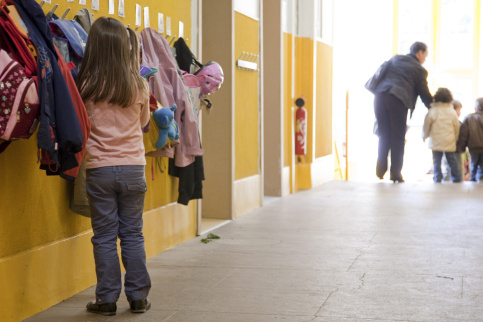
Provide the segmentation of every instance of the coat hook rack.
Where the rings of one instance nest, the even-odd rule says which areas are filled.
[[[166,35],[165,37],[167,41],[168,39],[170,36],[171,35]]]
[[[54,16],[54,11],[56,10],[59,5],[57,4],[55,4],[53,8],[51,9],[53,10],[48,11],[50,12],[46,14],[45,17],[47,17],[47,21],[48,20],[52,19],[53,14]]]
[[[137,31],[139,27],[138,25],[135,29],[135,31]]]
[[[59,4],[55,4],[51,11],[45,16],[52,16],[56,9],[57,9],[58,5]]]
[[[176,39],[176,35],[173,35],[173,36],[170,42],[169,43],[170,47],[171,45],[174,41]]]
[[[61,20],[65,20],[64,19],[70,10],[70,7],[68,7],[63,15],[62,14]]]
[[[129,28],[130,26],[130,24],[127,24],[126,28]]]
[[[39,4],[41,8],[44,4],[46,2],[44,1],[46,0],[42,0]]]
[[[257,64],[259,55],[251,53],[250,53],[243,51],[240,55],[237,60],[237,65],[239,69],[250,71],[254,71],[254,72],[258,71],[258,64]]]

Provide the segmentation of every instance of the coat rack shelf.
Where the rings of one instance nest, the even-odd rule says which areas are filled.
[[[237,65],[239,69],[256,72],[258,71],[258,58],[259,56],[255,54],[246,52],[244,50],[237,60]]]

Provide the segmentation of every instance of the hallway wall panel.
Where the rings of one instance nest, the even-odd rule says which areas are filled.
[[[235,178],[237,180],[259,174],[260,150],[259,139],[260,133],[258,83],[258,72],[249,71],[236,68],[235,73]],[[258,34],[259,22],[235,11],[235,54],[237,58],[244,51],[248,53],[259,55]]]
[[[323,157],[332,154],[332,147],[333,143],[332,134],[332,72],[333,60],[332,58],[333,48],[323,42],[317,41],[317,55],[315,77],[316,95],[315,130],[315,158]]]
[[[293,34],[283,33],[283,67],[284,71],[283,86],[284,117],[284,166],[291,166],[292,158],[292,152],[293,138],[292,131],[293,125],[292,108],[294,107],[293,86],[293,52],[292,54],[293,46]]]

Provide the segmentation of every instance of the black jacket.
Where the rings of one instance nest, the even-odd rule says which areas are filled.
[[[387,93],[392,95],[399,99],[409,109],[414,110],[416,103],[417,97],[420,96],[424,104],[429,108],[432,101],[432,96],[428,88],[427,78],[428,74],[427,70],[423,68],[418,60],[414,55],[409,54],[407,55],[396,55],[389,60],[390,64],[384,76],[374,89],[374,93]]]

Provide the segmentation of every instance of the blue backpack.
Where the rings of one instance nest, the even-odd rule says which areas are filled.
[[[71,20],[55,19],[57,20],[50,21],[49,24],[53,37],[53,41],[58,48],[62,56],[68,65],[75,80],[76,79],[80,65],[83,59],[87,40],[87,34],[78,22]]]

